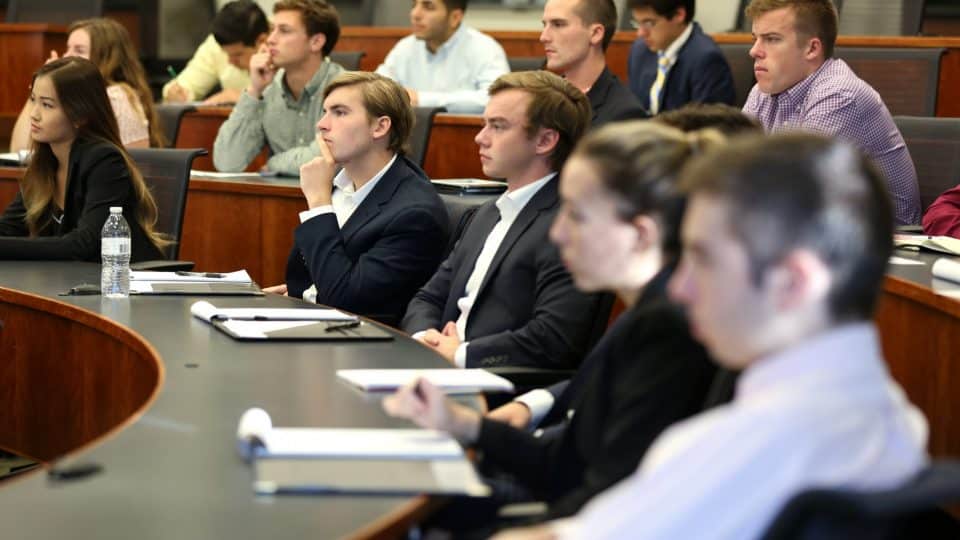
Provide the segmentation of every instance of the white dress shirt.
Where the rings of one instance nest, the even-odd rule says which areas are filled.
[[[926,465],[927,424],[921,413],[907,401],[901,388],[890,378],[881,355],[875,328],[868,322],[841,327],[751,365],[738,380],[734,401],[672,426],[656,440],[642,462],[638,471],[591,501],[578,515],[550,525],[560,538],[746,539],[759,537],[791,496],[812,487],[841,487],[866,490],[892,488],[909,479]]]
[[[433,53],[427,49],[426,42],[411,35],[399,40],[375,72],[393,79],[404,86],[417,91],[420,106],[441,106],[452,112],[481,113],[489,98],[487,91],[490,85],[500,76],[510,71],[505,52],[499,43],[491,37],[474,29],[461,24],[454,34]]]
[[[333,180],[334,190],[332,196],[332,204],[320,206],[299,213],[301,224],[312,218],[323,214],[334,213],[340,228],[344,225],[381,179],[392,166],[397,158],[396,153],[387,164],[365,184],[359,190],[355,190],[353,181],[348,177],[345,169],[341,169]],[[316,304],[317,291],[314,284],[303,292],[303,299]]]

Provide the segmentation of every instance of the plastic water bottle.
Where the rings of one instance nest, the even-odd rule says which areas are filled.
[[[130,258],[131,244],[130,229],[122,213],[122,207],[110,207],[110,215],[102,228],[101,239],[101,254],[102,260],[101,283],[101,295],[108,298],[125,298],[129,296],[130,284]]]

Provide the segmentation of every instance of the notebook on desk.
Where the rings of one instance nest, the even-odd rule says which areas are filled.
[[[508,185],[502,181],[478,179],[463,178],[461,179],[441,179],[431,180],[438,192],[456,194],[498,194],[504,192]]]
[[[217,329],[234,339],[244,341],[312,340],[317,341],[388,341],[393,339],[392,335],[375,324],[358,320],[354,322],[330,321],[294,321],[248,320],[222,320],[216,319],[210,322]]]
[[[227,273],[199,272],[175,272],[131,271],[130,284],[130,295],[186,295],[209,296],[226,296],[249,295],[260,296],[264,294],[257,284],[253,282],[248,273],[244,270]]]

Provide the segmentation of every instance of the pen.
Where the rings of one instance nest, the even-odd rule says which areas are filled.
[[[179,76],[178,75],[176,71],[171,65],[167,65],[166,68],[167,72],[171,77],[171,78],[175,79]]]
[[[330,324],[325,328],[325,332],[339,331],[342,330],[359,327],[362,321],[356,320],[348,322],[337,324]]]
[[[175,274],[179,276],[190,277],[218,278],[225,278],[227,274],[212,272],[198,272],[180,271],[176,271]]]

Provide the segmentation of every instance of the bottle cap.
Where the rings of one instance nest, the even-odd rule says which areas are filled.
[[[113,206],[111,207],[110,208],[110,212],[113,213],[122,213],[122,207],[117,206]]]

